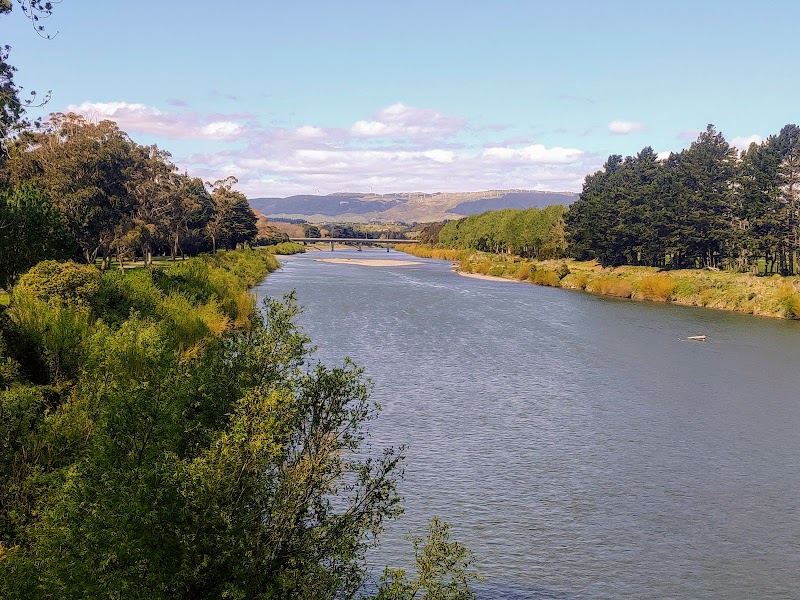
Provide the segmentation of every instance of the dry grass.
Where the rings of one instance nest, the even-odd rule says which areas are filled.
[[[601,276],[589,281],[585,289],[590,292],[622,298],[630,298],[633,292],[633,288],[632,284],[629,280],[618,277],[610,276]]]
[[[571,273],[565,276],[561,281],[561,287],[566,289],[585,290],[588,282],[589,277],[588,273],[582,272],[584,273]]]
[[[543,268],[538,268],[531,274],[531,281],[536,284],[553,287],[560,287],[561,283],[559,273],[554,270]]]
[[[530,263],[521,263],[517,268],[514,274],[514,278],[519,281],[523,281],[530,278],[533,273],[534,265]]]
[[[660,301],[666,301],[671,299],[675,289],[676,285],[675,281],[670,277],[662,274],[656,274],[654,275],[647,275],[643,277],[639,283],[638,290],[636,297],[642,299]]]

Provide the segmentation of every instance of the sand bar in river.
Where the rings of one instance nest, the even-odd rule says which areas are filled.
[[[422,263],[416,261],[392,259],[361,259],[339,258],[323,258],[319,259],[314,259],[315,261],[339,264],[348,264],[372,267],[386,266],[391,267],[417,265]]]

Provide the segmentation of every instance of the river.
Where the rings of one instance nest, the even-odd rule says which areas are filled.
[[[408,564],[411,548],[405,533],[422,534],[434,514],[451,523],[453,536],[474,550],[477,570],[489,580],[478,587],[478,598],[541,599],[659,598],[706,599],[800,598],[800,387],[797,382],[800,352],[800,323],[700,309],[610,299],[571,291],[503,281],[477,280],[452,273],[449,263],[375,251],[314,252],[280,259],[284,265],[256,289],[259,295],[279,296],[293,289],[305,311],[299,321],[319,348],[318,359],[336,366],[348,355],[375,381],[374,399],[384,407],[378,419],[370,424],[373,445],[407,445],[405,478],[400,485],[406,513],[389,527],[380,550],[370,558],[378,564]],[[413,259],[415,265],[371,267],[318,261],[328,258]],[[705,343],[685,340],[698,333],[708,336]]]

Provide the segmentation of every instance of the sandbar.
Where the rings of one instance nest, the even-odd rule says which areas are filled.
[[[515,283],[522,283],[522,281],[514,279],[509,279],[502,277],[473,273],[467,273],[459,271],[454,271],[458,274],[462,276],[471,278],[484,280],[489,281],[497,281]]]
[[[422,264],[421,262],[417,261],[394,259],[361,259],[339,258],[319,258],[314,260],[318,262],[324,262],[338,264],[349,264],[361,266],[375,267],[386,266],[390,267],[407,266]]]

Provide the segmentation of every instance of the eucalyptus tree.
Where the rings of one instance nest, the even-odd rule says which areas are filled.
[[[0,189],[0,288],[5,288],[14,283],[18,276],[40,261],[51,259],[65,260],[77,255],[78,250],[77,245],[62,216],[42,192],[28,183],[12,188]]]
[[[256,226],[257,218],[250,208],[246,196],[232,188],[238,181],[234,176],[210,184],[213,212],[206,227],[209,236],[212,242],[212,251],[216,252],[217,247],[232,248],[254,242],[258,232]]]
[[[205,229],[213,212],[212,200],[201,179],[197,178],[192,178],[185,174],[175,173],[172,177],[173,184],[170,189],[167,201],[166,223],[168,232],[169,248],[173,262],[179,253],[185,256],[184,243],[187,239],[198,238]]]
[[[122,227],[133,212],[135,200],[128,187],[128,178],[135,161],[135,143],[110,120],[92,124],[80,115],[55,113],[43,128],[23,134],[14,146],[9,164],[11,183],[17,185],[29,181],[44,190],[64,217],[78,243],[87,262],[92,264],[98,256],[102,256],[105,266]]]

